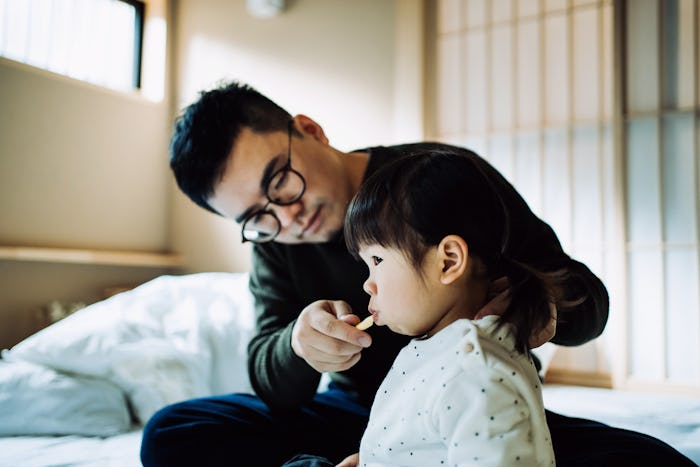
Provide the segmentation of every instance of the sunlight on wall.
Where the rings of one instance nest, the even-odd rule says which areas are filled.
[[[144,41],[141,89],[143,96],[150,100],[157,101],[161,101],[164,96],[166,64],[166,51],[167,29],[166,20],[163,15],[157,16],[147,14],[144,31]]]
[[[302,2],[290,2],[282,14],[268,19],[253,18],[246,10],[245,3],[219,0],[180,0],[174,10],[176,98],[174,105],[178,111],[196,99],[200,91],[214,87],[222,81],[237,80],[250,84],[293,114],[303,113],[321,125],[332,146],[344,152],[369,146],[418,141],[423,138],[422,46],[423,4],[418,0],[384,1],[366,0],[306,0]],[[250,245],[240,245],[240,230],[234,223],[206,213],[176,192],[173,198],[173,233],[175,249],[187,255],[189,270],[248,270]]]
[[[324,129],[332,146],[348,151],[362,147],[379,144],[389,144],[393,134],[392,95],[380,86],[359,86],[356,77],[346,69],[318,64],[314,65],[313,59],[301,64],[298,57],[286,57],[282,54],[272,55],[261,54],[254,48],[226,44],[198,34],[190,40],[184,53],[191,79],[183,81],[180,108],[195,100],[200,91],[214,87],[227,80],[238,80],[248,83],[274,100],[292,114],[302,113],[317,121]]]

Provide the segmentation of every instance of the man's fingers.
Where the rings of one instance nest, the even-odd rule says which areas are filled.
[[[493,297],[478,311],[474,318],[475,319],[479,319],[489,315],[502,315],[507,309],[510,302],[510,290],[506,289]]]
[[[505,275],[494,280],[489,284],[488,293],[488,297],[492,298],[510,288],[510,281]]]
[[[330,313],[335,315],[336,318],[340,319],[344,316],[353,314],[353,310],[347,302],[339,300],[334,301],[328,301],[325,303],[326,307]]]
[[[325,315],[317,315],[312,318],[310,324],[314,329],[323,334],[332,338],[362,347],[369,347],[371,344],[371,338],[368,334],[357,329],[351,324],[341,319],[337,319],[329,313]]]
[[[359,464],[359,453],[355,453],[347,457],[339,464],[335,467],[357,467]]]
[[[320,372],[332,372],[345,370],[356,364],[360,359],[362,350],[371,344],[371,336],[355,328],[352,323],[360,319],[352,314],[350,306],[346,302],[321,300],[311,304],[302,311],[293,327],[291,343],[293,351],[313,368]]]
[[[351,361],[362,352],[359,351],[351,354],[337,354],[325,352],[323,350],[313,347],[309,347],[308,350],[309,357],[313,358],[317,362],[321,364],[333,365],[340,364]]]
[[[360,321],[360,319],[357,315],[353,314],[348,314],[340,317],[338,318],[342,321],[352,326],[356,326]]]
[[[306,360],[319,372],[334,372],[347,370],[356,364],[360,360],[361,356],[360,352],[348,357],[341,357],[320,352],[314,349],[310,349],[309,355]]]
[[[337,356],[341,358],[346,358],[355,354],[363,350],[362,346],[351,343],[346,340],[338,339],[331,337],[325,333],[313,330],[317,333],[314,337],[307,340],[308,346],[317,352],[330,355]]]
[[[532,335],[529,341],[529,346],[533,349],[541,346],[550,341],[556,335],[557,319],[557,309],[555,303],[550,303],[550,319],[545,327]]]
[[[502,315],[507,309],[511,300],[508,278],[503,277],[491,282],[489,289],[489,300],[477,313],[473,319],[479,319],[489,315]],[[532,330],[530,338],[528,343],[530,348],[536,348],[544,344],[553,338],[556,332],[557,318],[557,310],[554,303],[550,303],[550,319],[544,328]]]

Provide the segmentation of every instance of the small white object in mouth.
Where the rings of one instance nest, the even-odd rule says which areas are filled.
[[[373,317],[374,316],[370,315],[362,321],[355,326],[358,329],[363,331],[367,329],[373,325],[374,323]]]

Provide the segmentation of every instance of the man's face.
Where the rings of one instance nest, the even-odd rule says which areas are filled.
[[[300,243],[325,242],[332,238],[342,227],[346,209],[353,194],[349,179],[337,153],[328,144],[324,137],[319,138],[315,132],[308,133],[298,126],[297,130],[302,131],[303,137],[293,136],[291,140],[291,166],[304,177],[306,184],[304,195],[296,202],[288,206],[268,205],[267,209],[272,210],[280,221],[281,229],[275,241],[283,243]],[[288,133],[284,131],[269,133],[255,133],[248,128],[243,128],[234,143],[222,176],[214,188],[214,194],[208,201],[214,209],[239,223],[243,222],[246,216],[264,207],[269,201],[265,194],[266,182],[270,174],[281,168],[287,163],[289,147]]]

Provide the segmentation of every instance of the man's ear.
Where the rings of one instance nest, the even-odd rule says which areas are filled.
[[[438,258],[441,266],[440,279],[441,283],[447,285],[452,283],[464,275],[469,261],[468,251],[468,246],[462,237],[455,235],[449,235],[444,237],[438,246]]]
[[[306,135],[310,135],[315,139],[326,145],[328,144],[328,139],[325,134],[321,126],[308,116],[302,114],[298,114],[293,118],[296,129]]]

